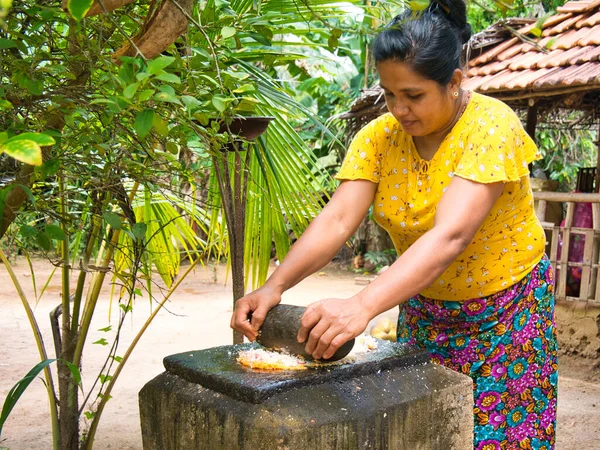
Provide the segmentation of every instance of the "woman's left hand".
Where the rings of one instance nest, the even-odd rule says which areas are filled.
[[[302,318],[298,338],[298,342],[306,342],[306,351],[316,359],[328,359],[346,342],[362,333],[368,325],[370,318],[368,313],[357,298],[344,299],[330,298],[310,304],[307,308]]]

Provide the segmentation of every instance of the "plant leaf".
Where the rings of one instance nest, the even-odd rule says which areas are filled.
[[[19,399],[25,390],[37,375],[46,367],[56,360],[54,359],[49,359],[42,361],[32,368],[22,379],[17,382],[9,392],[5,399],[0,417],[0,437],[2,432],[2,427]]]
[[[78,21],[82,19],[87,13],[93,4],[93,0],[67,0],[67,8],[73,18]]]
[[[116,229],[120,229],[122,228],[121,217],[116,214],[111,212],[107,212],[103,214],[104,221],[105,220],[112,228]]]
[[[16,140],[8,139],[0,148],[0,153],[5,153],[15,159],[28,164],[38,166],[42,165],[42,152],[40,146],[35,142],[31,140]]]
[[[55,140],[50,136],[44,133],[40,133],[26,132],[12,137],[6,141],[6,143],[19,141],[23,140],[27,140],[32,141],[41,146],[49,146],[55,144]]]
[[[45,228],[45,232],[49,237],[51,239],[62,241],[66,240],[68,238],[67,237],[65,233],[59,226],[52,224],[48,224]]]
[[[164,56],[160,56],[148,62],[147,72],[156,75],[160,74],[163,70],[163,69],[167,67],[175,61],[175,57]]]
[[[135,237],[138,241],[142,241],[144,238],[146,233],[147,227],[147,225],[143,222],[138,222],[132,226],[132,232]]]
[[[137,114],[135,122],[135,128],[136,132],[141,139],[144,139],[148,134],[152,128],[153,123],[154,119],[154,111],[150,109],[145,109],[145,110]]]

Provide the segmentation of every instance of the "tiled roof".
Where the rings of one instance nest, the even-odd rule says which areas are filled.
[[[535,98],[539,101],[557,101],[561,97],[574,93],[595,92],[587,100],[589,106],[593,107],[597,103],[600,92],[600,0],[581,0],[568,2],[557,8],[557,12],[543,23],[541,36],[537,39],[531,32],[536,26],[535,22],[515,29],[519,34],[524,35],[527,41],[517,37],[509,35],[502,41],[487,47],[471,58],[468,64],[467,77],[463,83],[466,88],[497,97],[509,102]]]

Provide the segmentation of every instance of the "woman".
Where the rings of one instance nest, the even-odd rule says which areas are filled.
[[[461,48],[470,36],[463,0],[435,0],[425,12],[414,17],[410,11],[400,15],[375,39],[373,52],[389,112],[368,124],[354,138],[337,178],[342,181],[331,200],[296,243],[265,285],[237,302],[231,325],[253,341],[269,309],[279,303],[283,292],[327,264],[358,227],[372,203],[377,222],[388,231],[400,256],[395,263],[360,292],[349,299],[328,298],[311,304],[304,315],[298,339],[314,357],[327,359],[345,342],[363,332],[372,318],[399,304],[398,341],[420,345],[430,352],[433,360],[472,377],[474,384],[475,449],[534,449],[553,448],[556,413],[557,359],[552,272],[544,251],[545,235],[534,213],[527,165],[540,155],[515,114],[502,102],[461,89]]]

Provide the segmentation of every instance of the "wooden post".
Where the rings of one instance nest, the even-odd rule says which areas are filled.
[[[526,124],[526,131],[531,138],[535,141],[535,131],[537,123],[537,112],[538,108],[536,103],[534,99],[530,98],[528,102],[528,106]]]
[[[598,132],[597,137],[596,144],[598,148],[597,164],[596,177],[596,192],[600,193],[600,122],[599,120],[598,127]]]

